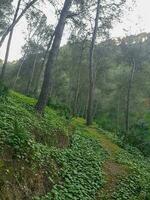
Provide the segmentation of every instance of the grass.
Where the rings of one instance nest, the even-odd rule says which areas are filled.
[[[88,128],[85,124],[85,120],[83,119],[78,118],[73,121],[73,125],[80,128],[84,130],[83,133],[84,134],[89,136],[90,137],[94,138],[100,142],[100,144],[111,157],[112,155],[112,158],[119,152],[122,150],[119,146],[112,142],[107,136],[107,135],[104,134],[99,131],[95,125],[93,125],[89,127]]]

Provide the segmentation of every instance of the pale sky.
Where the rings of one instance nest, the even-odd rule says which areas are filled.
[[[111,36],[114,37],[122,37],[126,35],[127,34],[137,34],[141,32],[150,32],[150,0],[136,0],[136,5],[134,9],[133,7],[133,11],[132,11],[125,13],[123,18],[122,19],[122,23],[115,23],[113,30],[111,32]],[[18,24],[14,31],[13,39],[10,52],[9,59],[10,61],[18,59],[21,57],[21,46],[23,46],[24,42],[24,36],[23,32],[26,30],[26,24],[24,19],[22,19]],[[54,14],[53,10],[48,6],[45,10],[45,6],[43,9],[45,13],[48,17],[50,23],[55,23],[55,19],[53,16],[53,21],[51,21],[52,17]],[[5,42],[0,50],[0,58],[4,58],[5,51],[6,47],[6,42]],[[68,35],[68,30],[65,30],[63,39],[62,44],[66,43]],[[129,2],[132,0],[128,0]],[[124,30],[128,30],[127,32]]]

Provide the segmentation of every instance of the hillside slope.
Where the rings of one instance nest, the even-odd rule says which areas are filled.
[[[6,97],[1,97],[0,106],[0,195],[0,199],[5,200],[53,200],[102,200],[109,200],[113,199],[120,200],[139,200],[150,199],[150,161],[142,156],[141,153],[131,147],[126,150],[117,145],[118,141],[112,136],[98,129],[96,125],[87,128],[83,119],[73,119],[71,123],[64,118],[57,114],[57,112],[47,107],[44,116],[39,116],[34,110],[35,100],[11,91]]]
[[[43,195],[52,188],[53,183],[59,179],[58,174],[58,167],[56,161],[52,157],[53,152],[55,151],[54,148],[63,148],[69,146],[68,127],[68,122],[63,118],[57,115],[55,111],[49,108],[46,109],[44,116],[40,116],[35,113],[34,108],[35,100],[14,92],[10,92],[8,96],[1,97],[0,102],[0,199],[20,200],[21,199],[32,199],[32,196],[39,195]]]
[[[88,136],[97,140],[102,148],[107,152],[107,156],[102,166],[102,170],[104,175],[105,182],[98,192],[96,199],[100,200],[101,199],[114,199],[118,200],[120,199],[124,200],[129,199],[131,200],[136,199],[134,200],[142,199],[140,200],[146,199],[150,199],[150,160],[143,157],[141,153],[136,149],[127,147],[128,151],[124,149],[117,145],[120,141],[118,141],[113,134],[108,134],[103,131],[99,130],[96,125],[90,127],[86,127],[83,119],[77,119],[73,122],[75,126],[80,128],[83,134]]]

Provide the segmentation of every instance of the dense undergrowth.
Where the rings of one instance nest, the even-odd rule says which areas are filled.
[[[103,166],[103,170],[105,174],[105,183],[98,193],[97,200],[106,200],[110,199],[119,200],[150,200],[150,160],[148,157],[144,157],[143,155],[137,148],[127,145],[122,149],[122,143],[119,139],[109,132],[106,132],[98,128],[96,124],[91,127],[87,128],[83,119],[79,119],[74,121],[74,126],[78,126],[81,130],[85,130],[84,134],[90,137],[95,138],[106,151],[108,154],[107,158]],[[101,135],[100,132],[104,132]],[[108,167],[105,167],[105,163]]]
[[[96,199],[96,194],[98,189],[102,186],[104,181],[102,171],[102,164],[106,156],[105,152],[100,146],[96,140],[84,136],[78,131],[73,135],[72,139],[71,148],[67,149],[56,154],[55,157],[58,163],[63,166],[60,172],[62,179],[59,183],[54,186],[51,192],[42,198],[38,198],[36,199],[45,200],[53,199],[62,200],[68,200],[72,199],[73,200],[80,199],[89,200]]]
[[[136,148],[129,147],[121,148],[122,145],[118,138],[101,130],[95,125],[87,128],[83,119],[72,120],[71,124],[62,113],[58,113],[58,108],[55,110],[47,107],[44,116],[40,116],[34,111],[35,100],[13,92],[8,93],[4,91],[0,98],[0,199],[5,200],[20,200],[24,199],[45,200],[114,200],[150,200],[150,163],[149,159],[144,157]]]
[[[56,161],[52,157],[53,148],[63,148],[69,146],[69,138],[68,123],[64,118],[57,115],[55,111],[49,108],[46,109],[44,116],[39,116],[34,110],[35,100],[13,92],[9,92],[9,95],[1,95],[0,110],[0,175],[0,186],[1,190],[0,195],[0,199],[17,199],[30,198],[27,196],[34,196],[34,194],[42,194],[51,188],[53,184],[51,179],[54,178],[57,182],[58,178],[58,167]],[[24,195],[18,194],[21,186],[21,193],[24,189],[26,191]],[[34,184],[39,181],[38,185]],[[14,196],[10,195],[14,193]]]

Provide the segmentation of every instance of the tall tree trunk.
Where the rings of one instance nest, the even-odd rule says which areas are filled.
[[[86,36],[82,43],[81,47],[79,60],[78,65],[79,66],[77,80],[77,87],[75,93],[74,101],[73,110],[73,115],[76,115],[77,113],[77,105],[79,96],[80,88],[81,70],[80,66],[82,62],[83,53],[84,49],[84,46],[87,38],[87,34]]]
[[[98,101],[96,101],[94,107],[93,111],[94,109],[93,114],[93,118],[95,118],[97,113],[98,103]]]
[[[87,125],[91,125],[93,120],[93,107],[94,91],[94,76],[95,78],[94,73],[95,75],[94,69],[95,71],[94,67],[93,58],[94,54],[94,50],[96,39],[98,27],[98,23],[100,12],[100,0],[98,0],[97,3],[97,8],[95,22],[94,30],[93,32],[91,44],[89,58],[89,92],[88,101],[87,114],[86,121]]]
[[[40,69],[38,75],[36,79],[34,91],[35,97],[37,95],[39,86],[40,84],[40,80],[42,73],[44,70],[46,62],[48,55],[48,53],[52,44],[55,32],[54,34],[53,32],[53,36],[52,34],[51,39],[47,46],[47,48],[44,56],[43,61],[41,64]]]
[[[31,2],[26,5],[26,6],[22,11],[18,17],[16,18],[15,19],[12,23],[6,30],[3,34],[0,40],[0,47],[1,47],[5,39],[9,33],[13,30],[16,25],[20,20],[26,12],[34,3],[38,1],[39,0],[32,0]]]
[[[129,132],[129,119],[130,105],[130,99],[132,87],[133,80],[136,67],[135,61],[133,58],[133,61],[130,75],[128,84],[127,93],[127,99],[126,106],[125,121],[125,140],[127,139]]]
[[[61,13],[58,24],[57,25],[55,32],[55,35],[51,50],[49,54],[48,60],[46,64],[45,74],[44,75],[44,79],[40,95],[38,101],[36,105],[36,110],[40,113],[42,113],[43,112],[48,100],[50,90],[51,74],[53,67],[54,67],[57,56],[59,49],[63,33],[65,25],[66,17],[67,19],[68,12],[72,4],[73,0],[65,0],[65,2],[62,10]]]
[[[31,86],[34,76],[34,74],[37,62],[38,54],[38,52],[35,57],[34,62],[32,67],[31,72],[27,86],[26,93],[28,96],[30,93]]]
[[[81,76],[80,72],[80,68],[79,68],[77,80],[77,87],[75,93],[74,101],[73,108],[73,115],[75,116],[77,113],[77,107],[79,95],[80,89],[80,76]]]
[[[7,46],[5,56],[4,62],[2,67],[1,76],[0,74],[0,79],[3,81],[5,74],[7,64],[8,60],[9,54],[11,43],[12,38],[13,34],[13,28],[12,28],[9,35]],[[12,24],[15,22],[18,14],[21,2],[21,0],[18,0],[17,6],[14,16]]]
[[[117,103],[116,112],[117,113],[116,120],[116,134],[120,133],[119,132],[120,124],[120,93],[119,95]]]
[[[17,81],[21,72],[23,64],[24,64],[26,56],[29,52],[28,53],[29,46],[27,46],[27,49],[23,56],[23,59],[18,69],[16,77],[14,81],[13,87],[11,88],[15,89]],[[28,40],[27,44],[28,42],[29,44],[30,38],[31,40],[37,30],[35,30],[35,31],[32,35],[31,37],[31,32],[29,31],[28,35],[28,39],[27,42]]]
[[[23,65],[25,60],[26,54],[26,52],[23,57],[23,59],[18,69],[15,80],[14,79],[13,87],[11,88],[15,89],[17,81],[19,78],[22,68]]]

